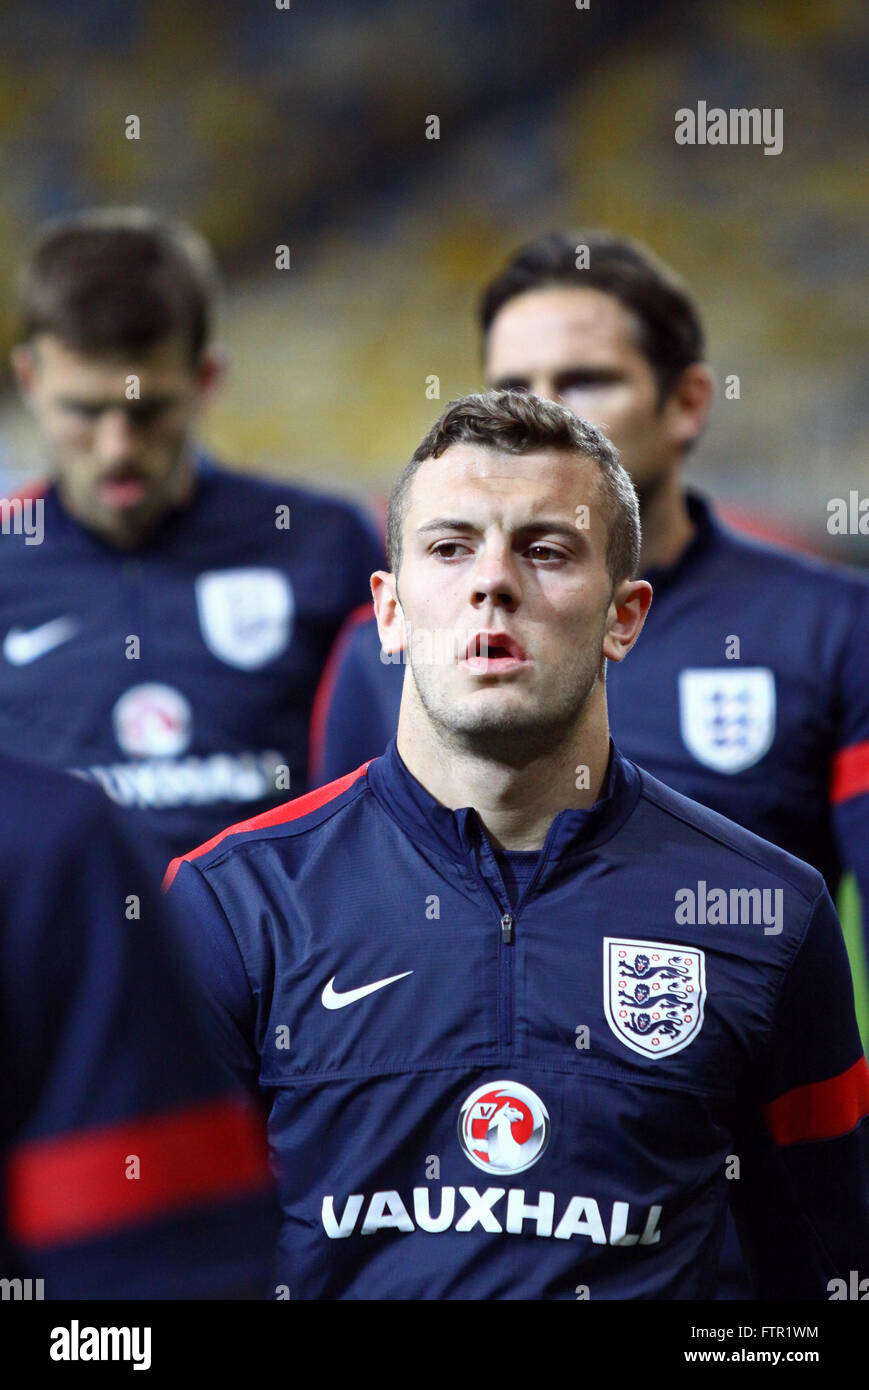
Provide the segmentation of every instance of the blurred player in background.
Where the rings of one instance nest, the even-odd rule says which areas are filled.
[[[216,277],[209,248],[193,230],[139,209],[105,209],[60,220],[43,228],[23,270],[19,295],[19,343],[12,356],[17,383],[37,425],[51,470],[51,482],[16,496],[0,549],[0,747],[90,774],[122,806],[139,810],[160,843],[162,863],[240,815],[256,813],[306,788],[308,722],[319,673],[341,623],[368,592],[368,575],[383,562],[374,527],[349,503],[293,484],[269,482],[228,471],[196,449],[199,415],[218,385],[221,363],[210,345]]]
[[[855,872],[863,900],[869,904],[869,583],[857,573],[770,547],[724,528],[706,499],[683,484],[682,465],[703,431],[713,394],[713,377],[704,362],[704,335],[697,308],[682,283],[644,248],[606,233],[548,234],[518,250],[482,294],[480,314],[486,383],[560,401],[605,432],[618,449],[639,494],[642,523],[641,575],[652,583],[655,595],[644,638],[629,662],[611,671],[608,693],[613,734],[625,755],[680,792],[720,812],[820,869],[834,895],[845,866]],[[327,667],[315,707],[313,767],[318,781],[327,782],[380,752],[396,726],[405,668],[382,662],[375,620],[367,604],[348,619]]]
[[[0,1280],[42,1280],[31,1295],[48,1299],[270,1296],[275,1207],[261,1119],[223,1070],[176,944],[163,923],[167,912],[114,807],[87,782],[2,756],[0,762],[0,1034],[2,1041],[0,1156],[3,1198],[0,1214]]]

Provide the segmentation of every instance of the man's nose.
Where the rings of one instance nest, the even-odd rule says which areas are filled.
[[[126,459],[135,448],[137,437],[135,425],[125,410],[118,408],[105,411],[99,417],[96,442],[98,454],[102,462],[111,463]]]
[[[515,558],[508,542],[498,542],[484,547],[479,554],[471,577],[472,589],[472,602],[476,607],[490,601],[496,605],[514,609],[518,603],[520,594],[519,579]]]

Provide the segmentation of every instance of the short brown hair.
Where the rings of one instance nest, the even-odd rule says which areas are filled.
[[[480,299],[479,318],[484,344],[494,318],[509,300],[527,291],[554,286],[594,289],[610,295],[637,318],[640,331],[639,347],[653,368],[662,404],[687,366],[703,360],[705,349],[704,332],[698,309],[685,285],[674,272],[639,243],[606,231],[578,230],[574,233],[552,232],[521,246],[484,290]]]
[[[206,241],[190,227],[142,208],[101,208],[44,223],[18,279],[18,341],[27,341],[41,333],[51,333],[72,349],[90,353],[128,353],[147,350],[171,335],[182,334],[188,342],[192,361],[197,360],[210,335],[217,284],[217,268]]]
[[[638,498],[632,482],[622,464],[617,450],[600,430],[557,403],[526,393],[511,391],[489,391],[464,397],[450,403],[420,444],[390,492],[387,514],[387,549],[391,570],[397,576],[402,556],[402,532],[413,478],[422,462],[439,457],[455,442],[479,444],[519,456],[547,448],[581,454],[597,463],[608,528],[606,562],[613,584],[634,576],[639,564],[641,536]]]

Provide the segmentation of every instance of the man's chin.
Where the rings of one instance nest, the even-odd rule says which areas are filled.
[[[454,702],[452,708],[456,721],[468,727],[497,728],[532,726],[542,715],[538,704],[529,698],[529,692],[511,688],[489,686],[480,688],[469,694],[464,694]]]
[[[537,709],[500,707],[484,709],[464,706],[453,709],[440,721],[450,740],[470,751],[502,761],[521,765],[559,746],[569,735],[576,718],[576,713],[552,715]]]
[[[154,505],[154,499],[151,493],[147,493],[137,504],[125,506],[107,505],[99,498],[91,503],[86,516],[80,518],[84,524],[111,543],[126,547],[132,546],[149,534],[161,520],[162,510]]]

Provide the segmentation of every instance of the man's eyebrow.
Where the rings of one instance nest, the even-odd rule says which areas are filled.
[[[146,392],[139,397],[129,399],[125,396],[121,398],[93,398],[71,394],[62,394],[57,397],[58,403],[65,407],[73,406],[98,411],[120,408],[130,410],[143,406],[160,406],[173,403],[178,399],[177,394],[168,392],[150,393]]]
[[[561,520],[549,519],[540,519],[516,527],[514,532],[523,536],[532,535],[558,535],[565,538],[576,539],[580,532],[576,525]]]
[[[595,366],[588,366],[565,369],[554,374],[553,379],[556,385],[569,385],[578,381],[585,381],[605,383],[623,381],[627,375],[621,367],[603,365]]]
[[[552,375],[553,384],[561,388],[579,382],[600,383],[619,382],[626,379],[626,372],[619,366],[602,364],[598,365],[589,364],[563,368]],[[526,390],[534,376],[534,372],[506,371],[499,374],[493,374],[491,379],[496,389],[509,389],[513,386]]]
[[[556,519],[540,518],[513,527],[514,534],[524,537],[531,535],[557,535],[575,540],[579,532],[575,524]],[[453,531],[478,535],[482,533],[482,528],[466,520],[450,518],[436,518],[417,527],[417,535],[424,535],[438,532]]]
[[[422,535],[440,531],[452,530],[466,532],[480,533],[481,528],[466,520],[450,518],[436,518],[417,527],[417,534]]]

